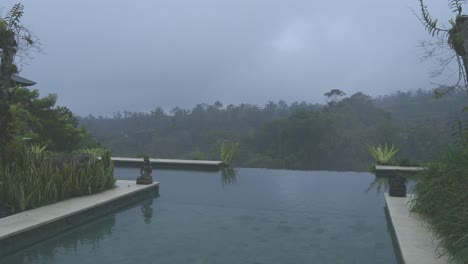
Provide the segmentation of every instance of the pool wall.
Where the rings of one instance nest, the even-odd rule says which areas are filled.
[[[114,189],[90,196],[86,196],[69,199],[61,202],[27,211],[0,219],[0,257],[7,255],[66,231],[87,222],[139,201],[150,196],[159,196],[159,181],[149,185],[136,185],[134,181],[130,181],[118,180]]]

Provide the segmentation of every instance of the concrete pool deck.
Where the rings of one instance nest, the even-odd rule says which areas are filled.
[[[440,256],[440,252],[437,248],[437,242],[432,235],[430,230],[428,229],[427,224],[417,213],[410,213],[410,210],[408,202],[411,198],[409,193],[407,197],[390,197],[386,192],[385,197],[387,208],[395,234],[398,245],[403,259],[403,263],[408,264],[444,264],[449,263],[448,256]]]
[[[53,204],[26,211],[0,219],[0,257],[11,253],[68,230],[76,226],[84,223],[126,206],[151,195],[159,195],[159,181],[149,185],[136,185],[135,181],[116,180],[116,188],[89,196],[84,196],[73,198]]]

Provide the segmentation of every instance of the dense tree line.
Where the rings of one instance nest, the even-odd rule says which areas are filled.
[[[261,166],[293,169],[336,170],[356,170],[365,169],[369,156],[365,148],[366,144],[374,144],[387,141],[394,141],[395,128],[392,123],[390,114],[374,106],[370,97],[361,93],[357,93],[338,102],[330,103],[320,111],[296,111],[288,118],[267,123],[259,131],[252,142],[255,147],[255,153],[264,154],[262,159],[253,159],[250,165],[255,167],[258,162]]]
[[[112,117],[102,117],[96,118],[91,115],[81,120],[81,123],[87,127],[94,137],[112,150],[114,155],[131,156],[139,155],[144,153],[154,157],[219,159],[219,152],[221,144],[224,140],[242,142],[250,138],[266,123],[279,119],[288,117],[293,112],[300,109],[314,112],[322,106],[303,103],[296,103],[290,106],[283,101],[276,103],[270,102],[263,107],[247,104],[223,106],[220,102],[216,102],[212,105],[200,104],[189,110],[177,108],[172,109],[169,115],[162,108],[158,107],[148,113],[132,112],[115,113]]]
[[[263,106],[244,104],[223,106],[221,102],[216,102],[212,105],[200,104],[189,110],[176,107],[167,114],[162,108],[158,107],[148,113],[127,111],[116,113],[111,117],[95,117],[91,115],[80,120],[95,138],[113,151],[114,156],[136,156],[147,154],[153,157],[166,158],[219,159],[220,147],[223,141],[240,142],[240,150],[235,166],[320,170],[366,170],[373,158],[367,153],[366,145],[392,143],[400,148],[398,158],[426,162],[436,155],[452,141],[451,133],[456,132],[455,121],[465,118],[461,110],[467,103],[464,96],[448,96],[438,99],[434,98],[432,92],[419,90],[415,92],[400,92],[384,97],[372,98],[362,93],[357,93],[348,97],[338,98],[331,93],[327,105],[303,103],[270,102]]]
[[[463,110],[468,104],[468,99],[463,91],[455,92],[440,98],[435,98],[433,93],[430,91],[417,90],[416,92],[398,92],[390,96],[381,97],[374,100],[374,104],[392,114],[395,125],[398,129],[397,132],[396,143],[400,149],[399,156],[405,158],[426,162],[438,157],[441,151],[445,151],[447,147],[457,140],[457,136],[461,131],[467,118],[467,113]]]

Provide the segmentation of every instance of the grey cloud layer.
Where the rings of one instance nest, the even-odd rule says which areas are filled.
[[[300,100],[321,102],[325,91],[336,88],[352,93],[360,90],[373,95],[383,94],[398,90],[429,88],[428,73],[431,65],[418,63],[422,51],[417,48],[418,41],[428,37],[409,7],[417,9],[417,1],[393,0],[324,1],[236,0],[205,0],[125,1],[121,0],[81,1],[41,1],[25,0],[25,24],[31,27],[41,39],[45,54],[39,54],[24,68],[23,75],[40,83],[36,86],[43,94],[54,92],[59,93],[59,102],[81,115],[90,113],[107,115],[119,110],[148,111],[159,105],[167,109],[175,106],[190,107],[197,103],[220,101],[226,103],[245,103],[263,104],[270,100],[284,99],[289,102]],[[451,15],[444,1],[427,1],[430,8],[444,20]],[[9,8],[14,2],[7,0],[4,7]]]

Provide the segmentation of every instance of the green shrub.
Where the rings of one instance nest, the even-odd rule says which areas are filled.
[[[398,166],[413,167],[419,167],[421,166],[421,162],[417,161],[414,161],[407,158],[401,158],[403,159],[399,159],[397,163]]]
[[[115,179],[113,175],[113,165],[111,161],[109,152],[103,153],[100,161],[96,155],[90,155],[90,159],[86,165],[81,167],[76,166],[73,160],[60,166],[61,167],[54,166],[52,160],[48,158],[45,148],[33,147],[26,147],[18,153],[14,163],[4,167],[0,168],[0,204],[12,207],[22,211],[38,207],[73,197],[97,193],[114,187],[115,183]]]
[[[412,211],[419,213],[426,218],[432,230],[437,238],[441,241],[440,244],[455,262],[468,263],[468,146],[461,149],[448,151],[439,161],[428,164],[427,169],[422,172],[414,189],[415,197],[412,201]]]
[[[200,148],[197,146],[196,150],[191,153],[190,154],[190,158],[193,160],[203,160],[205,155],[204,154],[201,150],[200,152]]]

